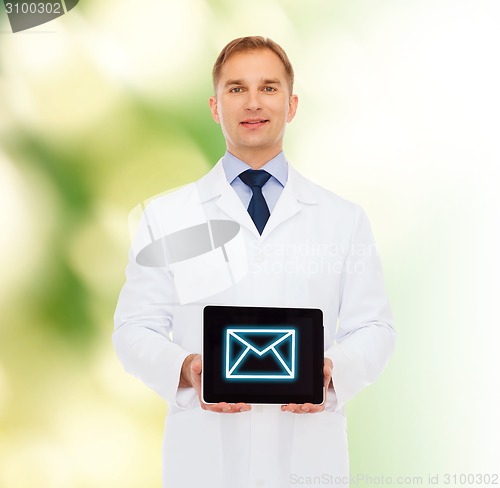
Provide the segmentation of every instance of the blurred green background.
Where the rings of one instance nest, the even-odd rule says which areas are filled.
[[[129,241],[127,215],[136,204],[154,194],[198,178],[214,165],[225,149],[223,139],[208,110],[211,66],[221,48],[234,37],[257,34],[271,37],[285,47],[296,69],[299,111],[284,140],[287,157],[304,174],[346,198],[361,204],[369,214],[384,264],[386,282],[399,334],[398,348],[384,376],[348,405],[351,471],[359,487],[381,484],[429,486],[428,475],[465,474],[498,474],[500,385],[498,300],[500,268],[499,250],[500,70],[498,63],[500,4],[495,0],[307,0],[186,0],[182,2],[145,0],[83,0],[71,13],[29,31],[12,34],[2,4],[0,14],[0,488],[160,487],[161,443],[166,405],[143,385],[123,372],[111,346],[112,316],[124,275]]]

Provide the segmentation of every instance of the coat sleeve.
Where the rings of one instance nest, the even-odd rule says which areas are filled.
[[[183,408],[183,399],[193,400],[193,388],[178,389],[181,368],[184,360],[190,353],[171,340],[173,313],[173,303],[175,296],[173,278],[168,267],[148,267],[137,264],[134,254],[131,248],[126,274],[126,281],[120,293],[114,318],[115,326],[113,337],[113,343],[117,354],[126,371],[135,376],[155,391],[170,404]]]
[[[395,347],[396,335],[393,325],[393,319],[384,287],[381,263],[376,248],[368,219],[364,211],[358,207],[358,213],[353,230],[349,249],[345,258],[341,280],[338,323],[334,344],[326,350],[325,355],[333,361],[332,379],[337,399],[336,410],[342,409],[345,404],[365,387],[374,382],[384,369]]]

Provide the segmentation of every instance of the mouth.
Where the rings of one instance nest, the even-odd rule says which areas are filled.
[[[249,119],[242,121],[240,124],[245,127],[251,129],[255,129],[261,127],[269,122],[269,119]]]

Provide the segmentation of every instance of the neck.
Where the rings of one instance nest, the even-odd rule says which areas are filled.
[[[234,151],[228,148],[229,152],[255,170],[259,169],[279,154],[282,150],[282,148],[276,149],[269,151],[256,152],[255,150],[249,151]]]

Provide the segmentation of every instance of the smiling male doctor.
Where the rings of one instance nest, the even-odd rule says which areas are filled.
[[[331,486],[347,486],[349,478],[345,403],[379,376],[393,351],[395,339],[391,313],[384,289],[381,267],[366,215],[360,207],[307,180],[289,165],[282,150],[286,124],[294,118],[299,100],[293,93],[293,69],[284,50],[271,40],[260,37],[234,39],[222,50],[213,68],[214,96],[209,99],[212,117],[221,127],[227,146],[226,153],[210,172],[194,184],[203,212],[208,219],[232,220],[239,224],[249,264],[248,271],[241,280],[225,290],[214,290],[209,302],[230,305],[280,306],[321,308],[324,314],[326,403],[322,404],[250,406],[244,403],[207,405],[201,401],[201,300],[184,304],[176,298],[175,271],[167,266],[159,268],[141,266],[132,252],[127,271],[127,279],[118,301],[113,339],[117,353],[125,368],[162,396],[169,404],[164,443],[164,488],[234,488],[261,487],[286,488],[314,480],[328,479]],[[184,207],[178,203],[181,193],[174,192],[170,198],[178,212]]]

